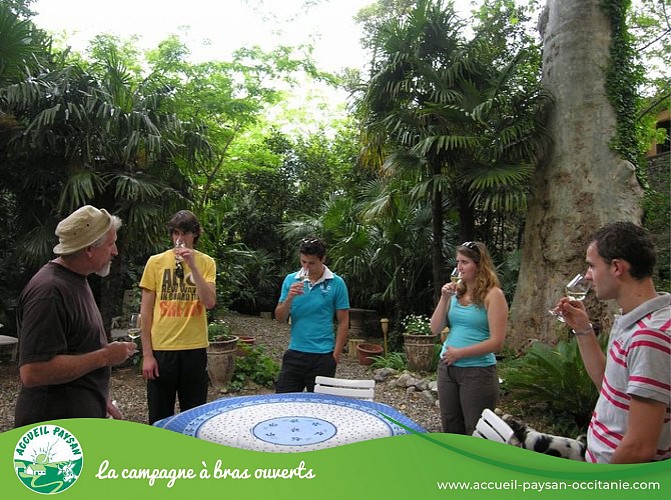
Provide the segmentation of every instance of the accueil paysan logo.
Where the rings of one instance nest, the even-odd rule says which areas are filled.
[[[83,456],[81,446],[75,437],[63,427],[45,424],[33,427],[22,436],[17,443],[14,454],[14,468],[19,479],[26,487],[40,494],[55,494],[66,490],[75,483],[81,472],[83,464]]]

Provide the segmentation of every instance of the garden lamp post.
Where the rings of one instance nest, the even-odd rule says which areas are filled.
[[[387,336],[389,323],[389,319],[387,318],[381,318],[380,320],[383,337],[384,354],[387,355]]]

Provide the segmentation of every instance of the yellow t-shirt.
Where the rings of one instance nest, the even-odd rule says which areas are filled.
[[[140,287],[156,293],[151,334],[153,350],[182,350],[208,347],[206,309],[198,298],[196,287],[191,278],[191,272],[186,262],[182,263],[185,276],[181,280],[175,275],[176,267],[175,255],[171,249],[163,253],[151,256],[147,262],[140,283]],[[214,259],[203,253],[194,250],[195,262],[206,283],[216,283],[216,265]]]

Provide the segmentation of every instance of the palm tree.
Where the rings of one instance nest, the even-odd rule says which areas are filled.
[[[442,0],[422,0],[406,15],[389,19],[379,25],[374,44],[375,50],[371,76],[360,104],[370,148],[380,157],[386,157],[384,166],[391,176],[413,174],[416,182],[409,193],[417,200],[429,200],[432,217],[432,263],[435,294],[444,281],[443,237],[445,200],[459,212],[460,240],[473,239],[479,210],[523,209],[532,164],[542,149],[536,117],[548,98],[523,78],[530,69],[522,52],[515,58],[501,52],[492,52],[490,40],[480,35],[468,44],[462,37],[463,22],[455,16],[451,4],[443,5]]]
[[[26,68],[33,67],[48,54],[50,41],[43,31],[37,29],[29,19],[22,19],[12,10],[7,2],[2,2],[0,6],[0,88],[13,83],[24,76]],[[20,5],[16,8],[21,10]]]
[[[439,287],[444,268],[442,249],[444,171],[454,151],[446,148],[427,150],[421,156],[411,151],[433,129],[442,125],[422,113],[433,100],[439,83],[438,71],[443,68],[453,68],[457,74],[463,69],[464,44],[459,33],[460,23],[449,4],[445,9],[440,1],[420,0],[416,7],[403,16],[390,18],[382,22],[374,35],[374,58],[369,82],[361,102],[364,118],[363,125],[369,136],[369,148],[377,151],[379,157],[387,156],[385,166],[392,174],[400,170],[415,171],[417,184],[425,183],[425,189],[414,193],[429,196],[432,213],[432,264],[435,287]],[[460,148],[468,145],[469,138],[454,138],[452,144]],[[385,155],[385,150],[395,154]]]
[[[32,172],[25,183],[19,184],[18,197],[27,229],[24,245],[26,260],[33,263],[46,260],[50,254],[50,245],[56,220],[87,202],[105,208],[123,218],[125,226],[118,240],[120,257],[127,253],[145,255],[156,248],[162,237],[162,221],[183,201],[184,179],[173,159],[182,144],[180,122],[162,110],[170,92],[152,90],[160,87],[127,71],[115,46],[109,43],[101,52],[104,58],[89,65],[76,62],[58,69],[43,67],[41,72],[7,88],[0,94],[22,126],[13,143],[15,158],[28,157]],[[124,258],[115,259],[110,278],[102,282],[101,297],[103,317],[107,324],[122,295]],[[43,196],[35,199],[36,192]]]

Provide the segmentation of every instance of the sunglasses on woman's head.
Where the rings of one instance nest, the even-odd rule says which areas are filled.
[[[480,250],[476,243],[471,241],[467,241],[469,242],[465,242],[460,246],[468,248],[474,251],[479,254],[480,254]]]

